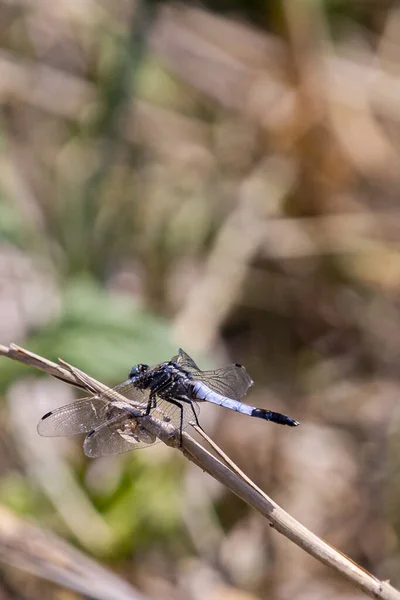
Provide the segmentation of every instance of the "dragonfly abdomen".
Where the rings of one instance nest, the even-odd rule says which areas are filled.
[[[259,418],[279,424],[293,427],[299,425],[299,422],[287,416],[280,413],[255,407],[230,398],[226,397],[211,390],[204,383],[197,381],[192,387],[196,400],[201,400],[210,402],[236,411],[249,416]]]
[[[197,381],[193,387],[193,391],[195,395],[196,400],[202,400],[210,402],[242,413],[251,416],[254,407],[248,405],[237,400],[232,399],[224,396],[213,391],[207,386],[201,382]]]

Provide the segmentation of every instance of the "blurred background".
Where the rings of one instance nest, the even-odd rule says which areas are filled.
[[[232,362],[244,363],[255,382],[246,399],[252,404],[282,412],[302,422],[296,430],[254,420],[210,405],[201,409],[202,426],[238,465],[294,517],[376,575],[400,587],[400,428],[399,387],[400,333],[400,4],[387,1],[208,1],[177,4],[135,0],[0,0],[0,344],[16,343],[55,361],[59,356],[111,386],[120,382],[138,361],[151,364],[170,358],[181,345],[204,368]],[[266,521],[176,452],[159,444],[150,449],[97,460],[87,460],[77,439],[40,439],[35,426],[42,414],[79,396],[74,389],[2,357],[0,367],[0,599],[77,598],[86,593],[94,598],[205,599],[224,600],[356,597],[360,594],[270,528]],[[50,558],[68,567],[83,570],[75,586],[44,565]]]

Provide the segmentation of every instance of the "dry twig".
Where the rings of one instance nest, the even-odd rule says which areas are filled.
[[[99,600],[144,600],[144,596],[140,594],[119,576],[111,572],[86,555],[55,535],[36,526],[25,522],[4,508],[0,506],[0,561],[74,590],[87,596]]]

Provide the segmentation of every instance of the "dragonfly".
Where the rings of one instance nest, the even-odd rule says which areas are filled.
[[[246,415],[293,427],[298,426],[299,422],[281,413],[249,405],[242,401],[253,381],[244,367],[239,364],[230,364],[214,370],[202,371],[184,350],[179,349],[179,353],[170,360],[151,367],[145,364],[137,364],[131,369],[127,380],[101,393],[81,399],[47,413],[41,419],[37,428],[39,434],[46,437],[65,436],[85,433],[84,451],[87,456],[94,457],[117,454],[149,446],[160,440],[146,428],[144,418],[149,415],[163,423],[171,423],[180,433],[180,440],[182,444],[182,432],[192,420],[200,427],[198,419],[200,402],[210,402]]]

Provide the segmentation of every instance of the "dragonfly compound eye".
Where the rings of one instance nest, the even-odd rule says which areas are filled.
[[[132,368],[129,374],[129,378],[132,378],[142,374],[148,370],[149,368],[149,366],[145,364],[138,364]]]

